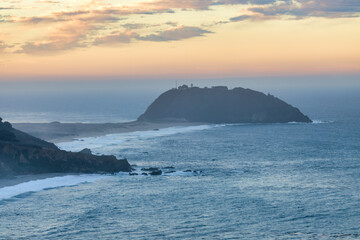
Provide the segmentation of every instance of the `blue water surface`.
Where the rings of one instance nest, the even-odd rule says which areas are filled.
[[[313,111],[309,108],[310,116],[321,120],[311,124],[248,124],[213,126],[191,131],[180,131],[170,134],[138,135],[124,136],[121,142],[118,135],[112,142],[112,136],[102,139],[96,147],[97,152],[127,157],[137,170],[143,167],[162,167],[173,166],[176,172],[157,176],[132,176],[120,174],[73,186],[48,188],[42,191],[26,192],[0,201],[0,239],[360,239],[360,111],[356,104],[349,109],[334,107],[323,111],[319,108]],[[81,142],[75,140],[73,147]],[[185,170],[199,170],[194,173]]]

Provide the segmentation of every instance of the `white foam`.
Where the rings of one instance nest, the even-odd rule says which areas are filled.
[[[108,154],[112,154],[111,151],[115,145],[117,149],[124,147],[128,147],[148,139],[165,136],[195,131],[199,131],[208,129],[216,127],[227,126],[224,124],[212,125],[197,125],[199,126],[173,127],[165,128],[154,131],[155,130],[143,131],[139,131],[127,133],[109,134],[104,136],[96,137],[83,138],[70,142],[57,143],[57,146],[61,149],[75,152],[80,151],[85,148],[89,148],[95,153]]]
[[[312,124],[322,124],[327,123],[331,123],[334,121],[328,121],[318,120],[314,120],[313,119]]]
[[[8,199],[21,194],[29,192],[36,192],[41,191],[45,189],[52,188],[69,186],[73,186],[82,183],[92,182],[109,177],[111,175],[87,174],[81,175],[72,175],[42,179],[25,182],[17,185],[0,188],[0,200]]]
[[[192,176],[195,174],[192,172],[177,171],[175,172],[168,173],[164,172],[163,175],[166,176]]]
[[[319,124],[332,123],[333,121],[316,120],[312,120],[311,124]],[[286,124],[300,124],[298,125],[303,124],[307,124],[309,123],[299,122],[289,122]]]

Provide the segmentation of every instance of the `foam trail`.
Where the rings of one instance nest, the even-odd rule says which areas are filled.
[[[42,179],[25,182],[17,185],[0,188],[0,200],[8,199],[21,194],[29,192],[36,192],[41,191],[45,189],[58,187],[73,186],[82,183],[92,182],[109,177],[109,175],[89,174],[84,174],[82,175],[72,175],[57,177]]]
[[[152,138],[172,135],[182,133],[204,130],[216,127],[226,126],[225,124],[219,125],[211,124],[213,125],[185,126],[187,127],[172,127],[160,129],[156,131],[152,130],[146,131],[139,131],[127,133],[109,134],[104,136],[84,138],[76,140],[77,141],[58,143],[57,145],[60,149],[77,152],[85,148],[91,148],[96,154],[96,151],[101,151],[101,153],[107,153],[105,147],[110,147],[116,145],[118,150],[120,144],[126,147],[134,143]]]
[[[320,124],[329,123],[333,123],[333,121],[329,121],[317,120],[313,120],[312,124]]]

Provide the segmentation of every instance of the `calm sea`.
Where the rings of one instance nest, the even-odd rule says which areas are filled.
[[[192,127],[177,127],[152,131],[110,135],[96,138],[88,138],[68,143],[60,143],[59,148],[76,151],[88,146],[97,154],[113,154],[119,157],[126,157],[139,174],[142,167],[158,167],[163,169],[164,174],[160,176],[132,176],[122,173],[115,175],[86,175],[51,178],[0,189],[0,239],[199,239],[360,239],[360,98],[358,92],[335,92],[319,94],[307,93],[282,96],[316,121],[311,124],[263,124],[207,125]],[[143,102],[127,117],[132,120],[138,112],[142,112],[148,103]],[[78,122],[92,119],[91,110],[82,116],[81,112],[77,117]],[[55,119],[54,113],[43,111],[47,119]],[[98,110],[93,116],[102,116]],[[127,113],[121,113],[125,120]]]

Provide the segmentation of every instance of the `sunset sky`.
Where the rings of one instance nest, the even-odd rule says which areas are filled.
[[[0,0],[0,79],[16,77],[55,76],[106,76],[150,78],[190,77],[194,78],[225,77],[297,76],[302,75],[360,74],[360,0],[165,0]]]

